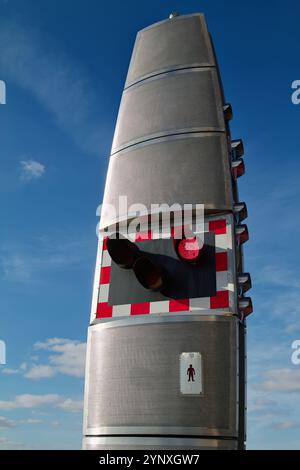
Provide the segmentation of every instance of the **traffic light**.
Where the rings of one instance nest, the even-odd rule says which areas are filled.
[[[106,244],[108,252],[114,262],[122,268],[127,269],[132,268],[139,254],[139,250],[137,246],[129,240],[124,237],[119,233],[115,233],[114,235],[106,239]]]
[[[115,264],[124,269],[128,269],[132,268],[135,274],[137,279],[144,288],[153,291],[162,291],[166,285],[168,276],[163,267],[151,260],[147,254],[140,250],[136,244],[127,239],[119,233],[115,233],[106,240],[106,244],[108,252]]]
[[[162,292],[166,291],[168,285],[171,281],[169,274],[162,265],[156,263],[147,256],[146,255],[138,258],[133,267],[135,275],[137,279],[144,288],[154,292]]]
[[[189,236],[191,237],[183,238],[178,240],[174,240],[174,245],[178,258],[188,263],[195,264],[199,264],[204,258],[205,250],[205,246],[203,241],[200,237],[194,236]]]
[[[110,279],[108,297],[109,305],[117,305],[177,299],[189,299],[216,295],[217,284],[216,266],[218,262],[218,269],[222,269],[220,253],[216,254],[215,241],[216,237],[214,232],[208,232],[191,236],[191,230],[187,237],[175,238],[174,232],[170,238],[154,238],[151,233],[141,236],[137,234],[134,242],[117,232],[105,239],[105,247],[110,260]]]

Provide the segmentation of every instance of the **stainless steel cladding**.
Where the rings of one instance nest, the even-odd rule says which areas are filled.
[[[187,316],[174,317],[170,320],[157,317],[133,319],[130,326],[122,320],[103,324],[98,323],[92,326],[89,333],[89,363],[86,377],[89,383],[87,398],[88,413],[86,418],[87,435],[105,435],[176,435],[237,437],[237,397],[236,382],[237,352],[236,348],[237,328],[237,318],[230,316],[217,317],[211,316],[191,317]],[[179,386],[179,364],[180,354],[184,351],[199,351],[202,356],[203,364],[202,376],[203,392],[201,397],[181,394]]]
[[[195,67],[214,67],[216,64],[212,46],[204,16],[203,14],[196,14],[192,15],[180,16],[172,19],[172,21],[166,20],[150,26],[138,32],[126,82],[126,87],[151,76],[167,71]]]
[[[225,130],[221,98],[217,74],[215,68],[192,68],[161,74],[143,81],[125,90],[122,99],[111,153],[115,153],[127,147],[152,139],[191,132],[221,132]]]
[[[133,450],[156,450],[173,450],[180,449],[191,450],[195,449],[200,450],[237,450],[237,441],[229,439],[227,440],[198,438],[176,437],[163,438],[159,437],[131,437],[123,436],[97,437],[89,436],[84,441],[84,450]]]
[[[111,157],[107,176],[104,202],[118,208],[118,199],[120,195],[127,195],[128,207],[138,202],[143,204],[148,208],[153,204],[173,204],[204,203],[206,210],[227,210],[231,205],[231,185],[229,163],[227,156],[227,146],[226,135],[221,133],[204,133],[183,134],[167,138],[161,138],[155,139],[142,146],[136,146],[125,150]],[[119,211],[119,218],[126,216]],[[224,154],[227,158],[221,158]],[[147,180],[143,176],[147,174]]]
[[[223,109],[224,102],[217,64],[214,55],[210,37],[203,14],[178,16],[146,28],[138,33],[121,102],[112,148],[107,182],[104,195],[104,203],[115,205],[119,195],[127,195],[129,204],[142,203],[150,210],[149,204],[204,203],[207,211],[232,210],[232,191],[229,173],[229,153]],[[178,168],[182,168],[179,181]],[[103,224],[110,224],[109,220]]]

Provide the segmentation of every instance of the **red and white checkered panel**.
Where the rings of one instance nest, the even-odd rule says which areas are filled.
[[[102,239],[99,254],[100,269],[96,270],[100,284],[96,285],[97,279],[95,279],[94,294],[96,298],[92,308],[92,319],[96,318],[101,319],[138,315],[184,313],[195,314],[219,313],[234,312],[234,273],[233,268],[234,264],[233,253],[233,222],[230,214],[221,218],[211,218],[206,221],[204,225],[204,231],[215,232],[216,264],[216,274],[217,294],[213,297],[189,298],[178,300],[169,300],[127,304],[119,305],[108,305],[110,281],[111,259],[106,248],[106,238]],[[138,234],[135,238],[135,242],[157,238],[160,236],[153,231]]]

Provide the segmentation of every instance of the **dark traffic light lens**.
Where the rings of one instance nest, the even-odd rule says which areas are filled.
[[[201,246],[197,237],[192,237],[194,238],[186,238],[179,240],[175,240],[175,246],[177,254],[180,259],[188,262],[193,263],[199,260],[200,257],[203,250],[203,245]]]
[[[146,256],[142,256],[137,259],[133,267],[136,277],[143,287],[152,291],[161,291],[165,287],[166,283],[166,275],[163,269],[158,265],[153,262]]]
[[[139,251],[138,247],[127,239],[118,233],[107,239],[107,249],[113,261],[123,268],[128,269],[132,268],[133,265],[137,258]]]

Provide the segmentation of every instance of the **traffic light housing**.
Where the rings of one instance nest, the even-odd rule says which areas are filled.
[[[185,250],[179,248],[181,243],[189,243],[191,239],[187,238],[177,239],[173,237],[166,239],[146,239],[142,236],[142,241],[133,242],[119,234],[106,238],[106,248],[111,260],[110,281],[108,301],[110,305],[117,305],[177,299],[188,299],[200,297],[208,297],[216,295],[216,263],[215,234],[211,232],[195,237],[197,245],[197,254],[192,260],[185,258],[189,251],[186,247]],[[139,241],[139,235],[135,238]]]

